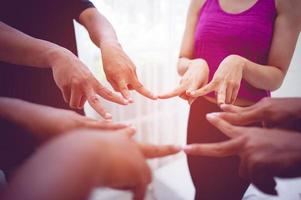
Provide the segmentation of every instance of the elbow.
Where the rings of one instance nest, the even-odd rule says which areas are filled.
[[[272,92],[277,90],[282,86],[285,76],[285,72],[280,71],[282,72],[279,74],[279,77],[274,79],[275,80],[277,80],[272,84],[271,84],[270,88],[269,88]]]

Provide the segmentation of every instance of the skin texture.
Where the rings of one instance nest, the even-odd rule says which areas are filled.
[[[219,104],[225,104],[248,105],[253,104],[243,99],[237,99],[237,95],[240,85],[241,80],[244,79],[253,86],[260,89],[271,91],[279,88],[285,76],[290,63],[301,28],[300,27],[300,14],[301,3],[297,0],[288,1],[282,0],[276,1],[277,7],[277,15],[275,23],[273,37],[267,65],[260,65],[237,55],[230,55],[221,62],[212,80],[207,84],[191,92],[187,91],[188,95],[194,98],[205,95],[211,92],[215,92],[217,97],[214,101]],[[192,0],[188,14],[185,32],[184,33],[180,55],[180,60],[186,59],[189,60],[193,60],[194,38],[195,29],[198,19],[198,13],[205,1],[203,0]],[[245,1],[234,0],[228,1],[220,0],[220,3],[223,9],[228,12],[236,13],[246,9],[254,4],[255,0]],[[183,76],[189,67],[189,62],[187,61],[185,65],[178,65],[178,70],[180,75]]]
[[[178,65],[184,65],[188,64],[185,62],[189,62],[189,67],[187,70],[184,74],[180,82],[180,85],[174,90],[169,93],[162,95],[159,96],[159,98],[164,99],[170,98],[172,97],[179,96],[183,99],[188,101],[190,105],[194,100],[196,99],[188,95],[190,91],[191,91],[203,86],[203,85],[207,84],[208,80],[208,76],[209,70],[208,65],[205,60],[200,59],[196,59],[192,61],[185,59],[180,59]]]
[[[249,128],[234,126],[230,124],[214,114],[210,114],[206,117],[211,123],[231,139],[232,140],[213,144],[192,144],[185,147],[185,153],[192,155],[203,156],[224,157],[233,155],[237,155],[241,158],[239,174],[253,183],[257,188],[266,193],[276,195],[277,193],[275,189],[276,183],[274,177],[288,178],[301,176],[300,165],[301,167],[301,156],[300,152],[301,148],[301,133],[277,129],[253,128]]]
[[[135,133],[134,129],[128,128],[114,131],[78,130],[67,133],[51,141],[44,145],[29,159],[24,164],[17,172],[11,181],[0,196],[4,200],[32,200],[41,199],[46,200],[50,199],[65,200],[77,200],[88,199],[91,191],[96,187],[109,187],[117,189],[128,190],[132,192],[135,200],[143,200],[147,186],[151,181],[152,177],[150,169],[146,162],[146,158],[151,158],[160,157],[173,154],[179,152],[179,148],[168,146],[141,145],[133,141],[130,137]],[[44,172],[47,168],[47,173]]]
[[[246,125],[257,122],[263,122],[264,125],[270,127],[279,127],[288,125],[295,122],[298,123],[301,119],[301,98],[265,98],[253,105],[248,107],[240,107],[232,105],[227,105],[225,104],[221,105],[221,109],[226,112],[217,113],[220,117],[232,124],[239,125]]]
[[[85,65],[73,54],[68,50],[52,43],[31,37],[1,22],[0,23],[0,28],[1,32],[0,37],[0,60],[15,64],[37,67],[41,67],[52,68],[54,79],[63,96],[65,101],[69,104],[71,108],[82,108],[85,102],[88,101],[91,106],[105,119],[110,119],[113,117],[103,107],[98,97],[98,95],[110,101],[124,105],[125,105],[129,102],[102,86]]]
[[[35,104],[16,99],[0,97],[0,117],[8,120],[24,128],[36,136],[39,140],[44,141],[48,140],[61,134],[65,132],[80,128],[85,128],[103,130],[116,130],[128,127],[129,126],[124,124],[118,123],[112,123],[107,121],[90,119],[90,118],[80,115],[73,111],[54,108],[52,107]],[[30,112],[30,117],[27,116]]]
[[[86,27],[89,33],[90,37],[96,46],[98,46],[101,50],[102,59],[103,63],[103,68],[106,75],[107,79],[114,89],[116,91],[121,93],[123,97],[129,101],[129,102],[133,102],[129,90],[134,90],[146,97],[155,100],[157,97],[144,87],[138,79],[136,71],[136,66],[126,54],[123,50],[117,39],[116,34],[111,25],[106,18],[99,13],[96,8],[89,8],[82,12],[79,19],[81,24]]]
[[[105,99],[122,105],[126,105],[134,100],[130,96],[129,90],[133,89],[152,100],[158,98],[148,90],[139,82],[136,72],[136,68],[134,64],[122,49],[117,39],[116,34],[112,26],[105,17],[100,14],[95,8],[89,8],[80,13],[79,21],[88,31],[92,41],[100,48],[102,54],[102,58],[107,79],[111,84],[114,89],[122,94],[123,98],[104,87],[93,75],[87,67],[73,54],[70,51],[55,44],[29,36],[1,22],[0,23],[0,60],[15,64],[38,67],[52,68],[54,79],[64,98],[71,108],[78,109],[82,109],[86,101],[90,104],[95,111],[100,114],[103,118],[108,119],[112,118],[111,114],[105,110],[101,103],[99,96]]]

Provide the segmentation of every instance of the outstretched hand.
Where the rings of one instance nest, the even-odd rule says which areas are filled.
[[[212,92],[215,92],[217,96],[217,104],[234,104],[237,98],[240,86],[241,81],[243,76],[244,60],[242,57],[234,55],[230,55],[223,60],[214,75],[212,80],[208,84],[197,90],[186,93],[191,97],[195,98],[200,96],[204,96]]]
[[[165,94],[159,95],[160,100],[161,99],[166,99],[178,96],[185,100],[186,100],[191,104],[196,98],[188,95],[190,92],[195,90],[207,84],[208,80],[209,69],[208,65],[206,61],[201,59],[197,59],[189,62],[189,67],[188,65],[187,70],[184,74],[180,82],[180,85],[172,91]]]
[[[221,109],[226,112],[220,113],[219,114],[220,117],[232,124],[239,125],[245,125],[257,122],[263,122],[265,126],[272,127],[284,127],[292,129],[294,128],[294,123],[300,122],[301,118],[301,113],[300,108],[301,102],[300,98],[264,98],[257,103],[251,106],[247,107],[240,107],[232,105],[227,105],[225,104],[221,105]]]
[[[104,72],[105,72],[107,79],[114,89],[116,91],[121,93],[123,97],[130,102],[134,102],[130,94],[130,90],[135,90],[142,95],[153,100],[158,99],[155,95],[143,86],[142,84],[138,79],[135,65],[125,53],[119,44],[114,42],[105,42],[101,44],[102,57]]]
[[[63,95],[65,102],[69,103],[70,107],[76,109],[82,109],[87,100],[94,110],[100,114],[103,118],[107,119],[111,119],[112,115],[104,109],[98,97],[98,95],[109,101],[124,105],[128,104],[128,101],[117,95],[103,86],[99,82],[85,65],[74,55],[70,51],[65,50],[54,56],[53,55],[52,68],[54,79],[57,85],[61,91]]]
[[[301,143],[301,134],[284,130],[275,129],[253,128],[238,127],[230,124],[214,114],[210,114],[206,116],[210,122],[231,139],[232,140],[213,144],[193,144],[189,145],[185,148],[185,152],[190,155],[207,156],[222,157],[235,155],[239,155],[241,159],[239,174],[253,183],[258,188],[264,192],[270,194],[276,194],[274,177],[294,177],[301,176],[300,167],[301,155],[300,157]]]

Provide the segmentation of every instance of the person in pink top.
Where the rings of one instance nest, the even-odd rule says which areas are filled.
[[[188,101],[191,105],[188,124],[188,144],[199,143],[210,143],[223,141],[229,139],[206,120],[206,113],[217,112],[221,111],[220,105],[227,104],[234,104],[240,106],[249,106],[270,95],[270,92],[280,87],[288,69],[300,31],[299,25],[301,2],[297,0],[248,0],[244,1],[236,0],[191,0],[185,31],[177,67],[182,79],[179,86],[171,92],[158,96],[163,99],[178,96]],[[189,169],[196,189],[196,199],[207,199],[211,200],[220,199],[241,199],[250,182],[239,177],[238,172],[239,161],[238,157],[217,158],[188,156]]]

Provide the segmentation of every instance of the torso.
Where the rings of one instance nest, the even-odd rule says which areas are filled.
[[[210,69],[210,80],[213,76],[213,75],[221,61],[227,56],[233,54],[240,55],[252,61],[263,65],[267,64],[267,60],[273,34],[273,26],[276,15],[275,0],[251,0],[247,1],[229,0],[207,0],[203,5],[200,11],[199,21],[196,28],[195,39],[195,57],[199,57],[204,59],[208,62]],[[243,80],[236,104],[239,105],[244,106],[252,104],[261,98],[269,95],[269,91],[265,91],[254,88]],[[212,102],[216,102],[215,98],[212,94],[204,98]]]

